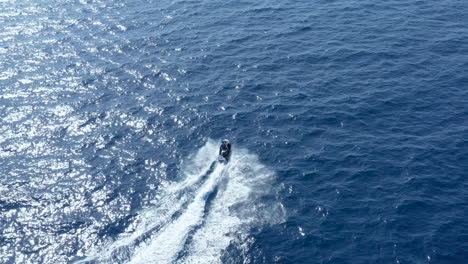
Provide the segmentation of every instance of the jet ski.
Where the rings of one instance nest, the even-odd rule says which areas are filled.
[[[218,161],[221,163],[228,163],[230,159],[231,153],[231,145],[229,141],[230,140],[225,139],[223,141],[222,139],[222,144],[221,144],[219,152]]]

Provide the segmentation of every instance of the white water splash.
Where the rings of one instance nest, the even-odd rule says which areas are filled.
[[[213,140],[209,140],[187,164],[182,171],[183,182],[169,183],[161,188],[161,192],[158,199],[154,201],[155,207],[146,209],[139,216],[128,232],[105,248],[93,254],[83,261],[96,261],[103,263],[127,262],[132,264],[137,263],[156,263],[160,264],[179,263],[220,263],[224,251],[232,243],[241,238],[246,238],[250,228],[267,224],[273,224],[283,222],[286,215],[281,204],[274,199],[267,202],[259,199],[265,196],[273,194],[272,182],[275,177],[274,173],[261,164],[255,156],[242,149],[234,149],[232,159],[228,165],[216,164],[209,170],[215,160],[218,146]]]

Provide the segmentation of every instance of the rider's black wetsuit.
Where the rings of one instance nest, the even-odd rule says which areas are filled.
[[[227,160],[225,161],[229,161],[231,154],[231,145],[230,143],[226,144],[222,143],[224,144],[221,144],[219,152],[219,155],[221,155]]]

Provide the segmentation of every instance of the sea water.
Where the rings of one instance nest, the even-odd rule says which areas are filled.
[[[0,263],[286,263],[468,263],[468,76],[468,2],[456,0],[428,1],[405,0],[397,1],[345,0],[213,1],[91,0],[23,1],[7,0],[0,3]],[[226,138],[232,142],[233,157],[227,165],[216,162],[220,140]]]

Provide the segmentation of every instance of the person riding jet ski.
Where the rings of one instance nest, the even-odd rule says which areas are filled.
[[[225,161],[228,162],[230,158],[231,154],[231,145],[229,141],[230,140],[225,139],[221,141],[223,142],[222,143],[220,147],[219,153],[220,157],[224,158]]]

